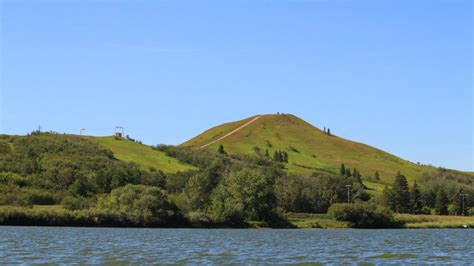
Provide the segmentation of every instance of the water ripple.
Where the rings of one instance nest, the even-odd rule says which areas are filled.
[[[217,229],[145,229],[101,228],[21,227],[0,227],[0,261],[4,264],[96,264],[127,265],[132,263],[149,264],[168,264],[172,263],[187,264],[316,264],[346,263],[353,264],[398,264],[413,263],[454,264],[474,264],[474,230],[350,230],[323,230],[319,229],[291,230]]]

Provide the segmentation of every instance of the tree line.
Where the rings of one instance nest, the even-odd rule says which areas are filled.
[[[409,187],[406,176],[405,176],[398,172],[391,187],[386,187],[383,192],[383,203],[395,212],[402,213],[423,214],[454,215],[467,215],[471,202],[467,196],[474,192],[470,190],[468,194],[462,187],[451,188],[448,192],[447,188],[450,184],[444,181],[444,185],[432,186],[431,187],[426,183],[423,191],[415,180],[411,188]],[[431,183],[437,183],[436,179],[431,181]]]
[[[134,163],[125,163],[114,158],[112,152],[85,138],[49,133],[36,133],[25,137],[0,135],[0,205],[17,206],[31,206],[35,204],[61,204],[66,209],[72,211],[88,211],[81,214],[92,221],[100,215],[110,215],[111,219],[124,219],[136,225],[160,226],[167,224],[184,224],[202,226],[244,226],[249,219],[275,225],[284,225],[286,212],[326,213],[332,205],[348,202],[352,204],[377,201],[368,194],[362,181],[363,177],[357,168],[350,168],[341,163],[340,171],[317,170],[310,176],[295,175],[285,171],[283,163],[288,161],[288,153],[277,149],[273,157],[259,155],[227,153],[222,145],[216,152],[162,145],[153,148],[197,168],[189,171],[166,174],[156,169],[144,169]],[[409,187],[406,177],[399,173],[391,187],[387,186],[382,203],[394,212],[417,213],[429,213],[432,209],[439,214],[454,213],[463,215],[472,204],[472,196],[464,196],[464,213],[462,209],[461,195],[474,195],[472,191],[467,190],[470,180],[460,175],[454,176],[447,172],[440,172],[440,176],[420,178],[421,187],[416,183]],[[357,205],[366,213],[381,210]],[[334,215],[340,217],[346,217],[340,210],[349,210],[343,205]],[[374,178],[381,179],[376,171]]]

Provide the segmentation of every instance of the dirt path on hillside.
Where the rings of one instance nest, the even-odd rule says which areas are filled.
[[[260,115],[258,115],[250,121],[242,125],[228,133],[223,136],[200,147],[199,149],[201,149],[211,145],[233,134],[237,132],[242,129],[251,124],[257,120],[262,116]]]

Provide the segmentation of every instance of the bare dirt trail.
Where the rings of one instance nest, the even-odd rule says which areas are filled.
[[[201,149],[211,145],[233,134],[237,132],[242,129],[251,124],[257,120],[262,116],[260,115],[256,116],[256,117],[235,129],[221,137],[202,146],[198,149]]]

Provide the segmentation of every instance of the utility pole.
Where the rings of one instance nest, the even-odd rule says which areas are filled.
[[[465,215],[464,208],[464,202],[466,194],[462,193],[460,194],[462,205],[462,213],[463,217]]]
[[[350,201],[350,191],[351,185],[345,185],[345,186],[347,189],[347,203],[350,203],[351,199]]]

